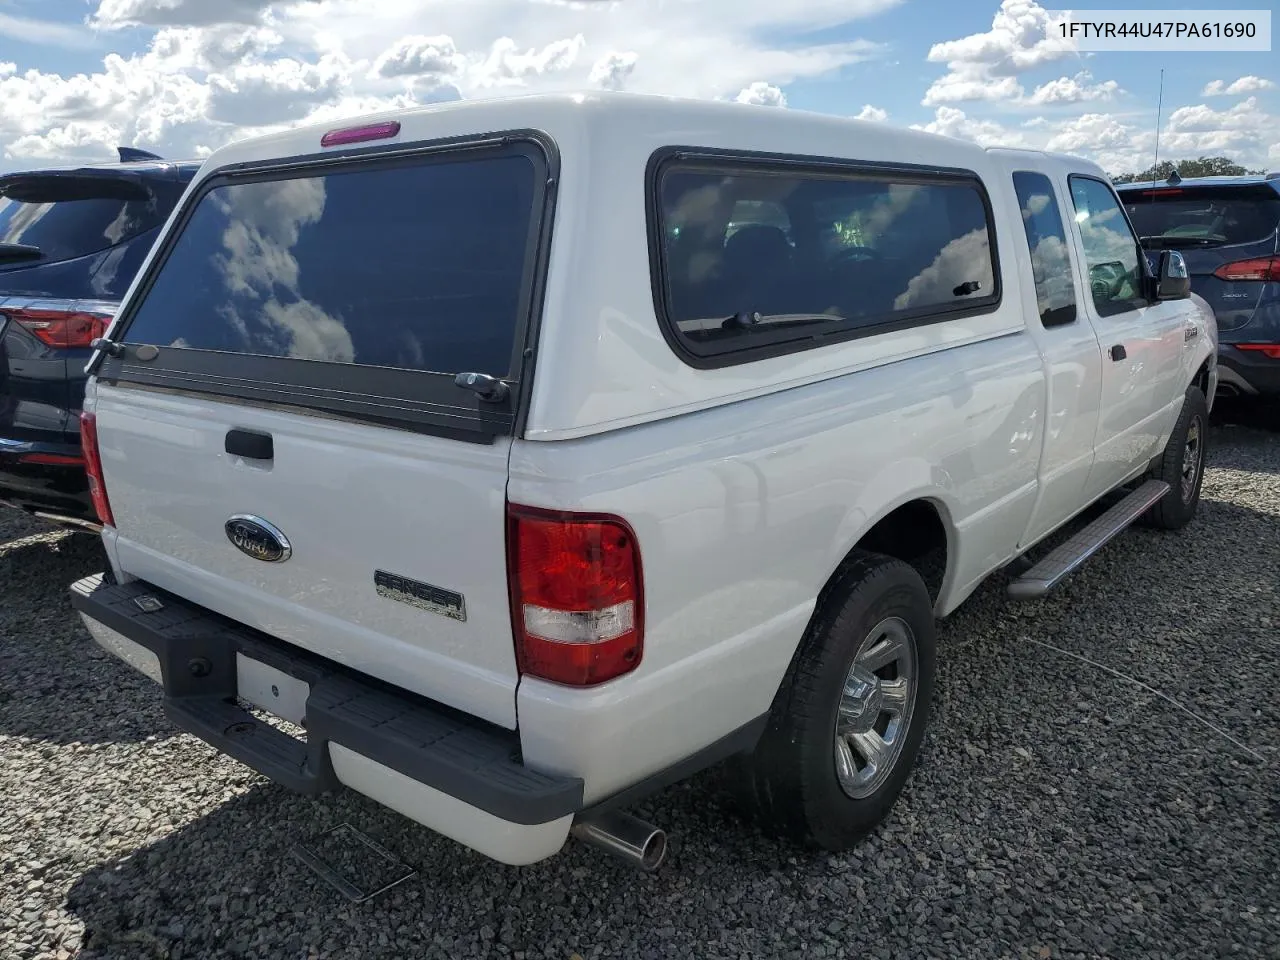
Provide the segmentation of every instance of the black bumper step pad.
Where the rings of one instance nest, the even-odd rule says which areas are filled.
[[[541,824],[582,810],[584,785],[579,778],[550,776],[528,769],[520,760],[517,734],[361,675],[206,610],[140,581],[116,585],[97,575],[74,583],[70,591],[74,609],[158,655],[161,667],[166,712],[177,726],[275,781],[302,793],[318,793],[339,788],[329,757],[330,741],[504,820],[521,824]],[[236,653],[268,665],[309,684],[304,743],[249,713],[236,702]]]

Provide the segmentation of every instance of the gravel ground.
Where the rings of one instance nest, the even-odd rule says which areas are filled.
[[[495,865],[353,795],[307,800],[290,794],[169,727],[152,686],[97,650],[67,608],[65,585],[100,566],[94,540],[49,532],[17,516],[0,516],[0,950],[2,958],[260,958],[497,957],[518,958],[961,957],[1280,958],[1280,700],[1280,586],[1280,433],[1234,424],[1217,431],[1199,519],[1179,535],[1129,531],[1047,602],[1022,608],[1005,603],[998,577],[943,626],[936,717],[913,779],[888,823],[849,855],[813,855],[762,837],[729,813],[713,773],[668,790],[640,811],[672,834],[672,858],[658,875],[643,876],[576,844],[551,861],[522,870]],[[343,821],[357,826],[421,869],[420,877],[365,905],[352,906],[288,857],[293,843]]]

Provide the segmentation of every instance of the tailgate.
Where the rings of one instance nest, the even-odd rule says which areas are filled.
[[[513,727],[516,670],[509,614],[505,560],[504,504],[509,440],[477,444],[300,415],[99,385],[96,410],[106,485],[118,529],[118,560],[129,573],[280,639],[494,722]],[[244,533],[226,526],[232,517],[257,517],[283,534],[292,553],[283,563],[260,559],[232,543]],[[272,438],[273,459],[264,461],[226,454],[227,435],[234,429]]]
[[[94,406],[105,484],[117,531],[117,554],[122,570],[280,639],[497,724],[514,728],[517,679],[506,574],[505,503],[508,461],[546,213],[544,154],[531,142],[505,143],[353,161],[308,172],[305,162],[254,170],[250,179],[215,175],[195,193],[111,336],[122,348],[100,363]],[[454,382],[462,373],[482,375],[486,396]]]

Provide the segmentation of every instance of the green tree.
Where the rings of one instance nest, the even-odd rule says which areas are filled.
[[[1262,174],[1263,170],[1250,170],[1226,157],[1202,157],[1195,159],[1187,159],[1179,161],[1164,160],[1138,173],[1125,173],[1111,177],[1114,183],[1123,183],[1166,180],[1176,171],[1181,178],[1188,178],[1214,176],[1238,176],[1250,174]]]

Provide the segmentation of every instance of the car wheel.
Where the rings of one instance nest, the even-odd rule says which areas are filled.
[[[1160,529],[1171,530],[1179,529],[1190,521],[1197,511],[1206,461],[1209,420],[1206,400],[1200,389],[1194,385],[1188,388],[1181,413],[1162,456],[1149,477],[1169,483],[1170,491],[1143,516],[1146,525]]]
[[[738,772],[740,791],[763,826],[823,849],[837,851],[849,847],[886,817],[905,783],[918,752],[928,718],[934,681],[935,633],[931,598],[921,577],[909,564],[885,556],[863,553],[853,558],[819,600],[818,607],[775,701],[770,721],[754,752],[741,761]]]

